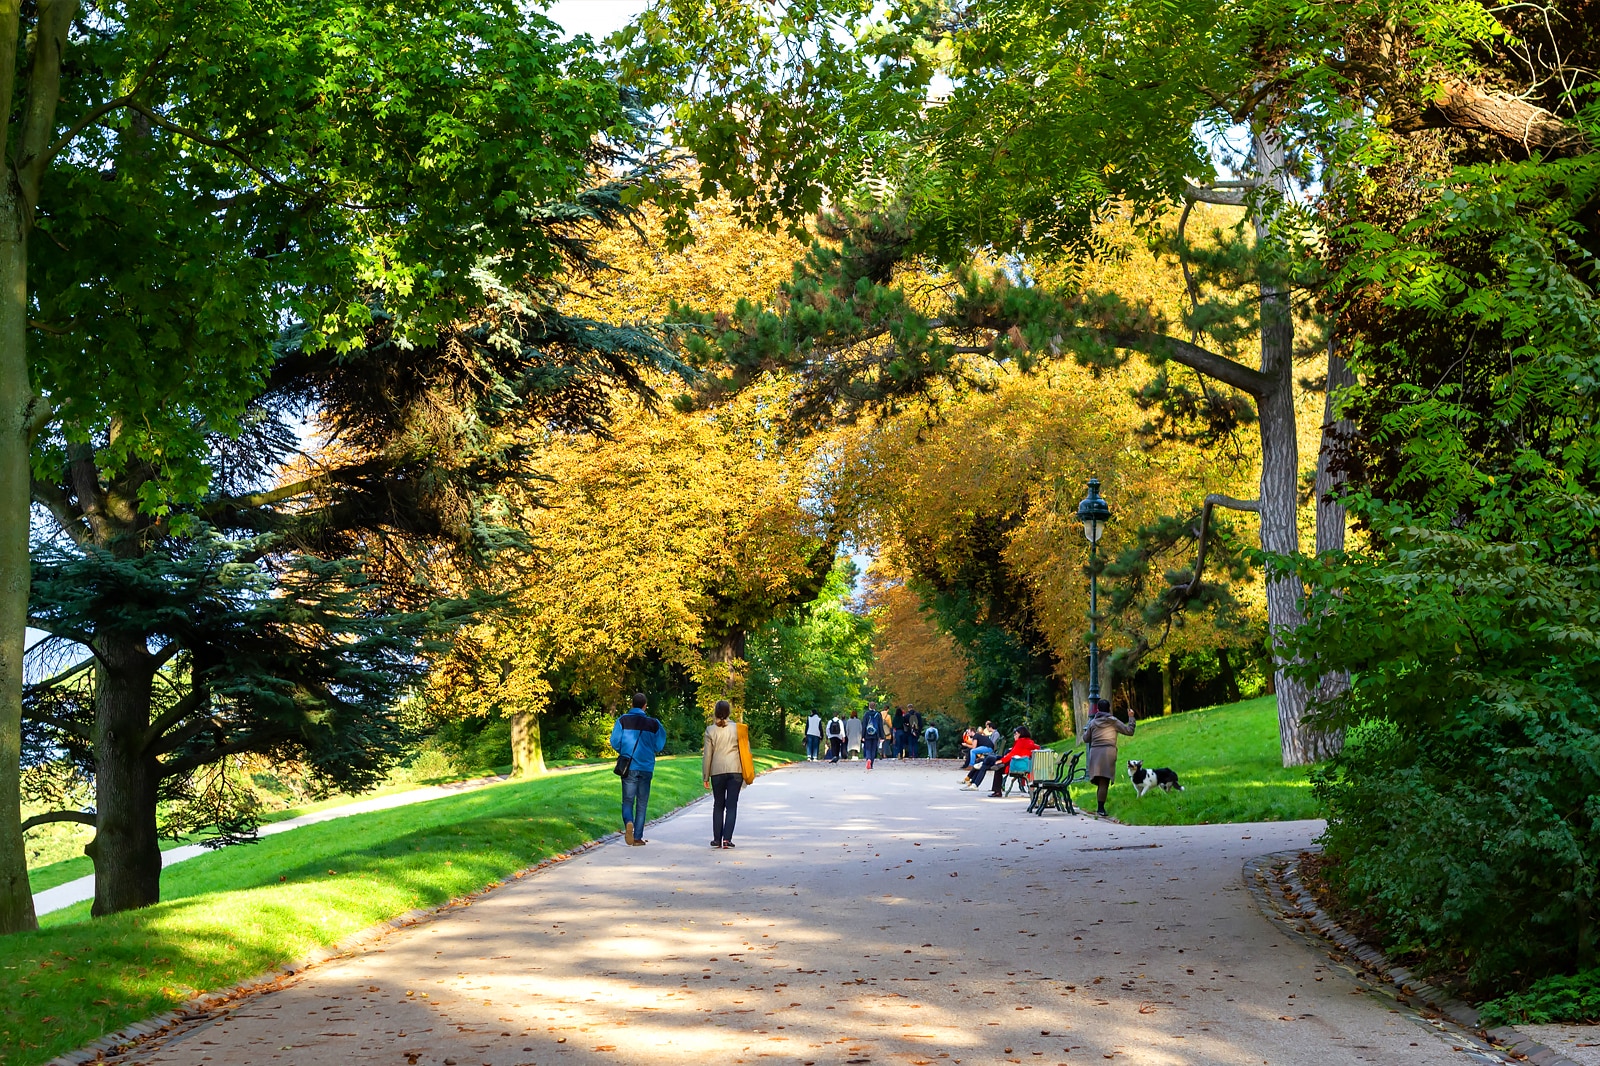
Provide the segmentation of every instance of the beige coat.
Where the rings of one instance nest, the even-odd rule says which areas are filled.
[[[709,780],[717,774],[742,773],[742,768],[739,750],[737,725],[730,720],[724,720],[721,726],[714,722],[707,726],[704,738],[702,773],[703,780]]]
[[[1117,763],[1117,735],[1134,735],[1135,727],[1133,723],[1125,723],[1110,715],[1093,715],[1080,734],[1080,739],[1088,745],[1088,776],[1091,780],[1097,777],[1115,778]]]

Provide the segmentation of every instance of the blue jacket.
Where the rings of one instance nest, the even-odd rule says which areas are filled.
[[[657,755],[664,749],[666,741],[665,730],[658,720],[636,709],[616,719],[610,737],[610,746],[621,755],[629,756],[632,760],[631,770],[639,772],[653,772]]]
[[[882,713],[875,708],[866,715],[865,726],[866,736],[881,737],[885,732]]]

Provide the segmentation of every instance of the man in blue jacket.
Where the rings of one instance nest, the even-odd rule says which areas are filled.
[[[621,777],[622,811],[625,841],[629,845],[643,845],[647,843],[643,836],[650,788],[656,757],[664,748],[666,741],[665,731],[660,722],[645,712],[647,702],[645,693],[634,693],[631,710],[617,718],[610,736],[610,746],[620,754],[631,760],[628,770]]]

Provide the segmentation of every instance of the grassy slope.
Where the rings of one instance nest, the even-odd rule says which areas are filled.
[[[260,821],[264,824],[287,820],[303,815],[431,785],[444,784],[510,772],[509,766],[483,768],[473,772],[438,779],[415,780],[402,776],[374,790],[357,794],[340,794],[325,800],[263,814]],[[31,891],[37,893],[93,873],[92,859],[80,854],[71,858],[32,867],[29,872]],[[163,851],[200,841],[200,836],[185,836],[175,840],[163,840],[160,845]]]
[[[1144,825],[1171,825],[1302,819],[1321,817],[1309,785],[1307,769],[1282,767],[1275,697],[1268,697],[1161,718],[1140,720],[1134,738],[1120,738],[1118,774],[1113,783],[1107,805],[1109,814],[1122,822]],[[1169,767],[1177,771],[1185,792],[1167,794],[1155,789],[1139,799],[1127,777],[1127,759],[1142,759],[1147,768]],[[1094,810],[1094,787],[1086,785],[1074,789],[1075,803]]]
[[[87,902],[43,917],[41,930],[0,939],[0,981],[11,993],[0,1001],[0,1064],[36,1064],[209,990],[246,980],[410,909],[436,905],[483,887],[519,869],[620,828],[618,780],[602,765],[588,770],[496,786],[390,811],[356,815],[195,858],[164,871],[162,904],[91,922]],[[653,782],[651,809],[657,817],[701,795],[698,755],[661,759]],[[783,753],[758,753],[758,768],[766,769],[795,757]]]

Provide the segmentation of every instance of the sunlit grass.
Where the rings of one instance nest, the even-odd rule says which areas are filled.
[[[1122,822],[1143,825],[1179,825],[1316,818],[1321,816],[1310,787],[1307,768],[1282,767],[1275,696],[1161,718],[1140,720],[1134,738],[1120,738],[1117,775],[1108,798],[1108,813]],[[1128,759],[1142,759],[1147,768],[1168,767],[1176,771],[1186,791],[1167,794],[1155,789],[1139,798],[1127,776]],[[1094,788],[1087,784],[1073,789],[1075,803],[1094,810]]]
[[[0,1004],[0,1064],[37,1064],[206,991],[225,987],[284,964],[383,920],[475,891],[527,866],[620,828],[618,782],[605,765],[525,782],[511,782],[402,808],[350,816],[201,856],[163,871],[162,904],[102,919],[89,919],[87,902],[43,917],[40,931],[0,938],[0,980],[10,993]],[[655,818],[701,795],[699,756],[680,756],[658,761],[650,800]],[[795,758],[785,753],[758,753],[758,768],[765,769]]]

